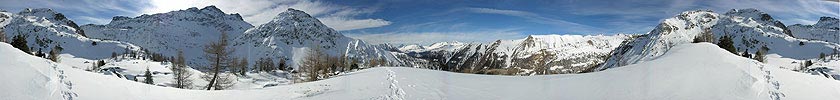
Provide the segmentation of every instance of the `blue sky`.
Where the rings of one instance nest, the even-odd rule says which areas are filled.
[[[721,13],[731,9],[754,8],[764,11],[788,25],[797,24],[813,24],[820,16],[840,17],[840,4],[835,0],[338,0],[316,1],[281,0],[153,0],[147,1],[125,0],[0,0],[0,9],[16,12],[26,8],[52,8],[63,13],[78,23],[107,24],[112,16],[138,16],[142,14],[162,13],[175,10],[214,5],[226,12],[242,14],[246,21],[255,25],[264,23],[287,8],[300,9],[317,17],[329,26],[341,31],[345,35],[374,43],[417,44],[426,44],[445,41],[478,42],[487,42],[499,39],[518,39],[534,34],[606,34],[629,33],[644,33],[650,30],[662,20],[688,10],[708,9]]]

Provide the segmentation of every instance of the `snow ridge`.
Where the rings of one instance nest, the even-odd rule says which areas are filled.
[[[681,44],[690,43],[699,33],[710,33],[714,35],[715,42],[723,36],[730,36],[733,40],[735,46],[739,54],[745,52],[753,53],[762,49],[768,49],[770,54],[775,53],[788,58],[801,59],[806,59],[815,58],[821,53],[828,53],[838,50],[837,47],[840,47],[837,43],[831,43],[794,38],[791,31],[779,21],[775,20],[769,15],[755,9],[734,9],[724,14],[718,14],[708,10],[687,11],[671,18],[666,19],[653,30],[646,34],[624,43],[619,47],[612,51],[610,58],[600,67],[596,70],[602,70],[651,60],[660,56],[675,46]]]

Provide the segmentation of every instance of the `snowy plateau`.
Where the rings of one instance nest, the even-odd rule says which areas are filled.
[[[785,25],[768,14],[756,9],[735,9],[722,13],[705,10],[686,11],[670,18],[666,18],[647,34],[580,35],[531,35],[521,39],[499,40],[485,43],[475,42],[441,42],[428,45],[412,44],[404,45],[372,44],[346,36],[303,11],[290,8],[276,15],[266,24],[252,25],[244,21],[241,15],[226,13],[214,6],[202,7],[133,17],[117,16],[105,25],[78,25],[60,13],[48,8],[26,9],[17,13],[0,11],[0,32],[5,40],[0,45],[0,96],[0,100],[404,100],[473,100],[482,99],[505,100],[767,100],[840,100],[840,23],[837,18],[823,17],[814,25]],[[203,76],[212,76],[212,58],[205,55],[208,49],[204,45],[227,36],[229,54],[246,64],[242,67],[225,68],[220,71],[233,74],[218,76],[231,81],[225,90],[204,90],[206,84],[213,84]],[[176,89],[178,73],[192,73],[184,77],[192,84]],[[185,70],[175,70],[179,60],[171,60],[182,51]],[[723,48],[718,40],[729,37],[733,52]],[[320,76],[309,73],[311,64],[332,67],[317,70]],[[321,58],[341,63],[324,64],[311,61]],[[695,42],[697,38],[708,34],[713,41]],[[762,51],[761,60],[753,59],[759,56],[745,55]],[[29,52],[22,51],[19,45],[24,45]],[[278,66],[265,70],[264,66]]]

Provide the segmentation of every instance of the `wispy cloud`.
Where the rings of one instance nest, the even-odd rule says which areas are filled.
[[[576,29],[585,29],[587,30],[596,29],[598,28],[582,24],[572,22],[560,19],[554,18],[550,18],[542,16],[542,15],[530,12],[514,10],[499,9],[487,8],[464,8],[463,10],[468,12],[477,13],[492,14],[496,14],[519,17],[526,19],[531,22],[540,23],[542,24],[553,25],[560,27],[573,27]]]
[[[141,7],[145,7],[146,1],[124,0],[0,0],[0,9],[8,10],[12,12],[21,10],[27,8],[50,8],[60,12],[64,14],[73,20],[80,24],[94,23],[95,24],[103,24],[107,23],[110,18],[116,15],[131,16],[135,16],[140,14]]]
[[[345,34],[348,36],[354,38],[363,40],[369,43],[376,44],[386,43],[397,44],[421,44],[423,45],[446,41],[473,42],[478,42],[480,43],[489,42],[501,39],[517,39],[526,37],[527,35],[517,31],[514,31],[518,29],[500,29],[498,30],[479,31],[473,32],[411,32],[389,33],[371,33],[349,34]]]
[[[292,8],[301,10],[320,19],[325,24],[339,31],[350,30],[379,27],[392,24],[391,22],[384,19],[368,18],[357,18],[358,15],[370,14],[377,10],[370,8],[357,8],[326,3],[318,1],[281,0],[206,0],[153,0],[150,4],[153,6],[143,10],[143,13],[159,13],[192,7],[200,7],[214,5],[228,13],[238,13],[242,15],[246,21],[252,24],[257,25],[265,23],[271,20],[279,13],[284,11],[288,8]]]

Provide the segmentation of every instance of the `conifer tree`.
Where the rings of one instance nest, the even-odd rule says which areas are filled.
[[[13,37],[11,44],[14,47],[28,54],[32,54],[29,47],[28,47],[26,38],[27,38],[26,36],[22,35],[17,35]]]
[[[149,84],[155,85],[154,84],[153,77],[151,73],[147,67],[147,70],[146,70],[144,75],[145,79],[144,78],[144,83]]]
[[[719,41],[717,45],[721,48],[722,48],[733,54],[736,54],[737,56],[737,51],[735,47],[734,48],[734,43],[731,37],[727,35],[723,35],[725,36],[720,37]]]

